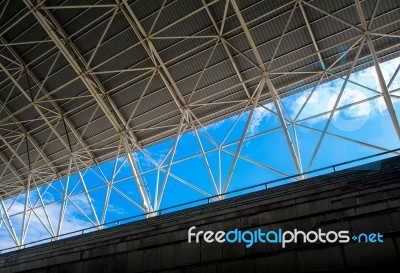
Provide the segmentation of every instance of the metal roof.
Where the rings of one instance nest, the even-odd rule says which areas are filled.
[[[148,146],[171,137],[176,133],[182,109],[189,109],[202,124],[208,124],[236,114],[243,109],[244,101],[249,100],[261,78],[268,73],[281,98],[308,88],[324,74],[321,61],[330,68],[329,73],[343,75],[349,68],[359,46],[360,39],[368,34],[371,38],[379,59],[383,61],[399,56],[400,1],[368,0],[359,1],[370,32],[363,31],[355,0],[302,0],[298,1],[280,0],[251,1],[233,0],[166,0],[148,1],[104,0],[96,1],[56,0],[40,1],[30,0],[16,1],[2,0],[0,7],[0,194],[6,197],[21,191],[31,169],[42,173],[39,185],[66,175],[71,151],[84,157],[89,165],[105,161],[116,155],[121,132],[128,132],[134,147],[139,148]],[[356,65],[355,70],[371,65],[369,49],[365,46]],[[270,91],[265,86],[260,99],[261,104],[271,102]],[[338,58],[349,48],[348,54],[337,63]],[[327,73],[323,83],[334,77]]]

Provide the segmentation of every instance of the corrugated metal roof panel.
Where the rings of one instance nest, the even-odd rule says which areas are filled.
[[[57,34],[60,39],[64,39],[60,33],[65,32],[71,39],[63,40],[67,47],[69,58],[74,58],[78,66],[74,70],[61,53],[42,89],[39,93],[40,86],[47,75],[59,51],[54,42],[34,43],[39,40],[51,39],[32,14],[28,14],[25,19],[3,34],[5,42],[34,42],[29,44],[11,46],[15,55],[6,47],[0,46],[0,61],[25,91],[29,92],[24,71],[21,75],[17,65],[9,60],[27,63],[36,78],[29,77],[32,93],[39,101],[40,110],[33,108],[27,98],[13,84],[5,72],[0,72],[0,98],[21,122],[23,129],[13,124],[1,125],[11,121],[7,114],[0,113],[0,133],[8,138],[12,133],[6,131],[14,128],[16,134],[25,129],[30,133],[61,174],[65,174],[68,158],[68,151],[60,141],[66,142],[65,128],[57,117],[64,114],[73,128],[67,128],[73,146],[93,148],[95,157],[100,161],[112,158],[116,151],[101,148],[116,146],[119,140],[118,134],[119,128],[114,128],[103,110],[99,108],[90,120],[101,99],[112,115],[118,110],[125,122],[131,115],[150,78],[151,72],[139,71],[91,74],[92,67],[96,72],[157,66],[157,73],[129,123],[141,143],[146,146],[173,136],[175,130],[157,129],[135,131],[152,127],[178,125],[180,117],[180,111],[170,92],[180,92],[185,101],[204,103],[247,99],[246,94],[222,44],[218,45],[201,79],[192,95],[195,86],[216,41],[211,38],[200,38],[192,36],[217,35],[216,31],[202,1],[168,0],[159,14],[163,1],[139,0],[129,4],[147,33],[157,18],[152,33],[159,37],[180,36],[191,36],[183,39],[152,39],[157,54],[147,52],[120,9],[90,65],[86,67],[85,63],[89,60],[113,11],[109,8],[39,10],[42,15],[49,13],[47,20],[57,22],[63,27]],[[236,1],[263,62],[268,66],[295,2],[287,0],[267,1]],[[291,72],[319,72],[321,68],[312,40],[299,7],[297,7],[271,67],[272,71]],[[361,33],[303,3],[304,7],[323,59],[327,65],[333,64],[344,50],[352,45]],[[258,61],[233,7],[229,3],[223,36],[229,42],[228,49],[243,80],[250,93],[254,92],[262,72],[254,67]],[[383,27],[376,32],[399,35],[400,30],[399,1],[380,1],[372,28]],[[318,80],[319,74],[303,74],[270,75],[282,98],[310,87]],[[353,0],[314,0],[308,2],[350,23],[359,24],[359,19]],[[235,114],[242,109],[243,105],[227,103],[190,106],[203,123],[207,124]],[[399,56],[399,44],[396,38],[372,36],[378,56],[382,60]],[[29,11],[21,1],[13,1],[0,21],[0,32]],[[226,1],[218,1],[207,7],[220,28]],[[345,57],[345,63],[338,63],[331,72],[346,73],[355,54],[356,47]],[[77,0],[48,0],[43,5],[63,6],[83,4]],[[376,1],[365,0],[361,2],[367,20],[371,17]],[[12,162],[25,178],[27,169],[14,158]],[[267,88],[260,99],[263,104],[271,101]],[[13,156],[3,142],[0,146],[7,158]],[[361,68],[361,63],[369,52],[365,47],[356,70]],[[111,0],[91,1],[84,4],[116,3]],[[80,145],[72,129],[83,135]],[[105,92],[111,98],[115,109],[104,98]],[[167,90],[165,80],[174,88],[176,83],[177,90]],[[24,150],[17,150],[25,160]],[[81,72],[90,74],[79,78]],[[53,135],[55,129],[60,137]],[[45,103],[49,98],[55,101]],[[159,73],[164,75],[164,81]],[[48,128],[48,122],[53,129]]]

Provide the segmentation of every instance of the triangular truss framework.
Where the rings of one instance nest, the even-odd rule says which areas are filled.
[[[104,1],[100,4],[50,6],[44,1],[24,0],[19,17],[8,18],[0,30],[0,62],[1,88],[6,94],[0,100],[0,148],[0,201],[0,231],[7,233],[17,247],[24,247],[31,222],[41,226],[52,239],[57,239],[63,234],[63,223],[68,217],[68,208],[73,206],[78,218],[97,229],[102,229],[111,210],[113,193],[131,205],[133,212],[154,216],[163,206],[163,199],[169,199],[165,204],[177,204],[180,200],[163,194],[178,183],[194,196],[203,196],[216,201],[223,198],[233,184],[238,188],[237,165],[247,163],[269,173],[269,179],[303,173],[313,169],[322,145],[326,138],[333,138],[376,151],[389,151],[384,145],[376,145],[329,130],[337,113],[365,102],[382,99],[398,142],[400,129],[394,101],[399,98],[397,85],[400,63],[389,80],[385,78],[381,62],[398,56],[400,36],[398,22],[390,20],[384,24],[375,22],[390,17],[399,7],[383,12],[387,7],[385,2],[352,0],[337,10],[327,10],[331,7],[323,1],[287,1],[266,10],[262,2],[245,6],[237,0],[194,1],[181,9],[186,13],[172,21],[167,17],[180,1],[159,1],[156,7],[150,7],[147,15],[139,14],[136,4],[126,0]],[[283,142],[280,146],[290,159],[290,170],[273,164],[274,157],[261,160],[243,152],[251,140],[279,133]],[[319,87],[334,80],[342,81],[330,110],[306,117],[302,115]],[[23,33],[9,41],[10,33],[29,18],[40,31],[41,40],[27,40]],[[374,67],[378,84],[377,90],[351,79],[352,73],[366,67]],[[375,94],[364,101],[340,104],[349,83]],[[63,10],[74,11],[76,16],[94,16],[95,20],[74,33],[69,32],[74,21],[62,22]],[[348,37],[331,46],[318,25],[322,22],[332,22],[343,29],[332,36],[339,37],[343,31]],[[200,171],[202,181],[185,177],[179,166],[192,161],[203,165]],[[286,103],[288,98],[305,90],[309,92],[294,114]],[[299,134],[310,131],[316,138],[306,157]],[[185,156],[178,155],[182,138],[189,134],[192,140],[193,153]],[[112,41],[124,33],[131,37],[128,45],[106,58],[106,52],[120,47]],[[279,25],[278,32],[271,40],[261,41],[262,32],[272,21]],[[94,23],[98,23],[92,48],[86,48],[82,42]],[[231,122],[218,142],[212,133],[227,117]],[[266,117],[271,119],[269,129],[252,133],[254,123],[267,122]],[[1,1],[0,14],[6,14],[13,1]],[[156,153],[151,149],[169,139],[164,152]],[[310,126],[307,122],[324,116],[319,127]],[[34,59],[26,57],[31,50],[44,51]],[[206,26],[186,24],[205,17]],[[52,80],[64,71],[67,76],[56,85]],[[48,214],[49,206],[57,206],[58,217]],[[262,15],[250,17],[246,11],[263,10]],[[347,13],[354,14],[357,24],[342,15]],[[296,41],[299,33],[308,36]],[[132,192],[123,191],[131,185]],[[99,201],[97,191],[104,197]],[[96,135],[96,128],[103,128]],[[123,62],[131,57],[131,63]]]

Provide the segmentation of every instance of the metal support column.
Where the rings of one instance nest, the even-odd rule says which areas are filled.
[[[68,169],[66,179],[66,184],[65,182],[63,197],[61,201],[62,202],[60,212],[58,227],[57,226],[56,240],[59,239],[60,234],[63,221],[65,214],[66,207],[68,199],[68,189],[69,181],[71,173],[72,163],[72,156],[71,154],[69,160],[68,165]]]
[[[98,229],[101,229],[99,220],[98,219],[97,214],[95,210],[91,199],[85,182],[81,171],[77,162],[76,157],[77,156],[73,155],[73,159],[77,172],[83,188],[85,195],[91,210],[93,215],[95,219],[96,224],[98,227]]]
[[[400,128],[398,119],[392,102],[390,96],[387,86],[384,79],[383,75],[375,49],[372,41],[369,35],[367,37],[367,43],[369,47],[378,79],[381,90],[384,100],[386,106],[392,121],[395,130],[399,139],[400,139]]]
[[[128,160],[130,166],[138,189],[141,197],[142,199],[142,205],[147,214],[153,211],[150,200],[146,191],[145,186],[140,175],[140,172],[132,155],[128,141],[128,137],[125,133],[121,135],[122,139],[122,140],[125,151],[125,155]]]
[[[260,97],[265,83],[265,77],[263,77],[260,81],[255,91],[255,97],[253,101],[253,106],[252,104],[251,108],[247,121],[243,130],[241,138],[239,142],[238,147],[235,154],[234,159],[232,163],[226,180],[223,188],[222,193],[226,193],[226,192],[228,188],[235,168],[242,148],[244,142],[246,137],[249,126]]]
[[[26,185],[25,199],[24,210],[22,217],[21,229],[20,240],[20,246],[24,244],[24,240],[26,231],[27,231],[26,217],[28,207],[29,199],[30,188],[30,184],[32,177],[32,173],[29,173]]]
[[[294,148],[293,143],[290,137],[286,123],[284,118],[282,112],[280,105],[278,101],[278,96],[275,88],[269,76],[270,75],[266,75],[266,83],[268,87],[272,97],[273,102],[277,112],[284,135],[292,158],[296,169],[298,174],[302,174],[302,169],[299,158],[298,157]]]
[[[14,228],[12,224],[12,222],[8,213],[8,211],[5,205],[2,197],[0,195],[0,200],[1,206],[3,210],[9,226],[9,232],[15,244],[19,247],[20,245],[20,243],[17,236]],[[6,225],[5,225],[6,227],[8,226]]]
[[[156,196],[157,200],[155,210],[159,210],[161,202],[166,185],[170,172],[171,167],[176,150],[179,140],[180,136],[185,129],[186,129],[186,124],[185,126],[184,121],[188,119],[187,115],[189,110],[186,107],[183,111],[181,115],[180,122],[178,128],[173,146],[171,148],[171,152],[169,160],[166,171],[165,172],[163,181],[158,196]]]

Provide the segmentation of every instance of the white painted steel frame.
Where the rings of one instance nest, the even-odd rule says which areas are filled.
[[[148,33],[147,34],[127,0],[116,0],[114,4],[47,6],[42,2],[35,4],[30,0],[23,0],[29,11],[0,33],[0,47],[7,47],[13,54],[14,59],[1,55],[17,67],[7,67],[0,63],[0,69],[12,83],[14,89],[19,91],[30,103],[40,116],[30,121],[42,120],[69,153],[67,173],[59,174],[57,168],[43,151],[50,139],[41,147],[26,129],[16,116],[7,106],[7,102],[0,102],[0,109],[8,113],[13,123],[18,125],[20,132],[11,133],[6,137],[0,136],[0,141],[13,153],[10,159],[0,151],[0,158],[5,164],[5,169],[0,175],[1,180],[9,170],[18,180],[19,185],[10,179],[10,189],[19,189],[23,185],[25,192],[23,211],[10,215],[9,210],[17,201],[19,195],[13,196],[11,205],[7,208],[1,195],[0,224],[4,226],[16,246],[20,247],[24,245],[32,214],[38,216],[36,210],[42,207],[46,219],[39,219],[51,238],[58,239],[62,233],[62,227],[68,202],[78,209],[91,224],[100,230],[105,222],[112,190],[116,192],[135,207],[146,213],[151,213],[160,209],[164,192],[170,177],[205,196],[210,194],[173,173],[171,166],[196,157],[202,157],[215,195],[227,193],[237,163],[240,159],[283,176],[290,175],[240,154],[244,142],[282,129],[294,165],[298,174],[303,172],[299,147],[296,134],[296,127],[319,132],[321,136],[306,171],[311,170],[323,139],[327,135],[380,151],[387,151],[387,149],[343,136],[327,132],[334,113],[362,102],[356,102],[338,108],[340,100],[365,43],[369,49],[378,78],[381,91],[373,90],[378,94],[367,101],[383,97],[394,128],[400,139],[400,128],[391,97],[399,98],[389,90],[400,69],[400,64],[389,82],[385,81],[371,36],[400,38],[399,35],[379,33],[380,28],[370,29],[380,0],[376,1],[372,18],[368,23],[365,19],[360,1],[353,0],[362,26],[352,24],[332,13],[326,12],[309,1],[301,0],[290,1],[285,5],[293,5],[286,24],[275,48],[268,48],[273,53],[269,64],[264,63],[249,30],[250,22],[246,22],[236,0],[224,0],[202,1],[203,6],[158,31],[152,31],[167,1],[164,1]],[[45,90],[44,85],[59,56],[63,56],[77,74],[73,81],[80,80],[90,93],[81,97],[93,98],[97,104],[96,110],[102,110],[120,139],[119,144],[112,147],[116,152],[111,180],[106,178],[94,156],[95,151],[83,139],[84,130],[81,134],[52,97],[57,90]],[[242,111],[220,145],[216,143],[208,133],[206,128],[193,112],[193,108],[203,106],[205,98],[192,102],[192,96],[205,72],[217,45],[222,45],[239,81],[238,86],[242,87],[248,99],[239,101],[221,102],[243,107]],[[187,101],[169,70],[169,61],[164,61],[154,45],[153,40],[162,39],[201,39],[210,39],[214,46]],[[90,65],[118,11],[123,14],[140,41],[131,47],[142,46],[153,63],[153,67],[131,68],[110,71],[98,69],[115,56],[98,65]],[[64,41],[79,34],[68,37],[49,11],[61,9],[88,9],[93,8],[109,9],[110,18],[87,62],[72,41],[66,46]],[[317,56],[321,65],[321,72],[282,71],[286,66],[270,69],[296,9],[300,10],[315,51],[312,55]],[[158,73],[180,113],[179,125],[165,127],[159,126],[130,128],[130,123],[150,84]],[[326,49],[320,49],[306,12],[305,5],[359,32],[359,36],[350,38],[352,45],[343,55],[336,55],[337,59],[330,67],[326,67],[322,54]],[[108,94],[111,90],[106,90],[96,75],[111,73],[123,73],[132,71],[142,71],[149,79],[130,116],[126,119]],[[299,116],[317,87],[329,76],[340,77],[330,72],[331,68],[339,62],[341,58],[353,50],[357,51],[332,110],[299,120]],[[269,75],[309,73],[311,78],[320,72],[320,77],[294,119],[290,118]],[[54,60],[44,80],[40,81],[30,68],[31,63],[25,63],[12,47],[16,45],[50,43],[54,44]],[[175,133],[174,141],[163,161],[158,164],[138,141],[135,133],[145,130],[152,130],[162,128]],[[201,11],[205,10],[217,34],[206,36],[161,36],[162,32]],[[31,13],[50,37],[42,41],[7,42],[3,36],[11,28]],[[228,7],[232,7],[240,23],[239,27],[244,33],[257,64],[224,38]],[[247,134],[256,107],[263,107],[278,117],[281,126],[253,136]],[[115,180],[123,165],[117,166],[118,159],[124,154],[132,172],[131,178],[134,182],[142,200],[133,200],[114,185],[123,180]],[[200,153],[177,160],[174,158],[181,135],[193,130]],[[39,191],[36,180],[43,181],[43,186],[52,187],[52,181],[64,176],[62,199],[49,202],[43,200],[44,192]],[[30,168],[17,152],[25,137],[38,153],[35,163],[42,159],[46,165]],[[232,54],[239,54],[261,72],[258,76],[245,80]],[[89,194],[100,187],[107,188],[100,220]],[[105,184],[92,188],[88,187],[84,177],[84,169],[98,168],[101,174],[99,178]],[[225,142],[242,115],[246,110],[249,114],[240,139],[229,143]],[[32,98],[18,81],[25,74],[39,87],[43,95]],[[153,171],[157,172],[156,190],[152,206],[143,176]],[[73,148],[55,128],[64,118],[67,126],[79,143]],[[303,125],[303,121],[315,118],[327,113],[329,117],[323,131]],[[60,215],[55,229],[45,207],[57,202],[61,203]],[[232,155],[233,159],[226,180],[222,181],[221,152]],[[90,208],[92,217],[79,208],[71,198],[78,194],[84,195]],[[216,21],[209,7],[220,1],[224,2],[222,22]],[[77,174],[83,189],[82,193],[72,193],[68,183],[72,174]],[[213,152],[218,152],[218,172],[214,174],[206,155]],[[141,153],[154,167],[148,170],[142,171],[136,153]],[[11,219],[22,214],[21,232],[18,237]],[[258,103],[262,98],[271,97],[275,112]],[[21,178],[28,173],[16,169],[11,162],[15,158],[29,171],[26,179]],[[206,139],[214,145],[213,149],[205,150],[201,139]],[[32,205],[29,192],[34,189],[39,199]],[[51,111],[42,105],[50,101],[56,110]],[[249,83],[256,80],[258,85],[252,94]],[[235,153],[226,148],[237,144]],[[84,70],[79,66],[78,59],[86,64]],[[1,128],[7,128],[7,122],[0,121]],[[292,129],[294,133],[294,140],[288,132]],[[165,175],[160,181],[160,173]],[[113,89],[123,87],[125,83]]]

